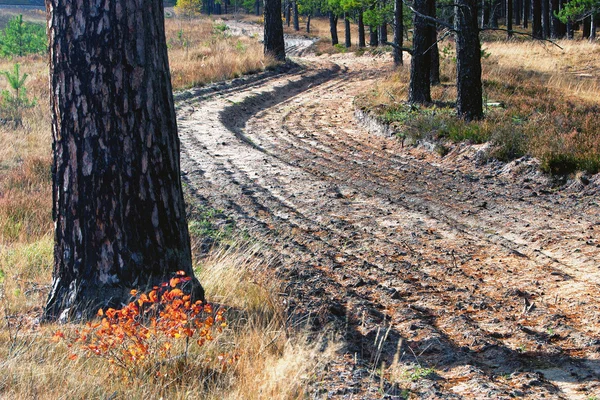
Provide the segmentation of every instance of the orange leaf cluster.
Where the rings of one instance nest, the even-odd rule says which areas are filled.
[[[226,325],[223,309],[214,310],[210,304],[204,304],[200,301],[192,302],[191,297],[176,286],[191,279],[181,271],[168,282],[154,288],[150,292],[139,295],[135,289],[130,293],[137,298],[119,311],[111,308],[97,311],[101,321],[87,324],[83,331],[76,331],[76,337],[66,338],[63,332],[57,332],[54,336],[55,340],[67,339],[70,348],[76,342],[86,355],[102,357],[111,364],[130,374],[137,372],[147,372],[148,364],[171,357],[174,342],[181,339],[185,340],[185,351],[183,355],[186,360],[189,344],[193,342],[200,346],[214,339],[215,331],[220,332]],[[73,354],[71,359],[77,358]]]

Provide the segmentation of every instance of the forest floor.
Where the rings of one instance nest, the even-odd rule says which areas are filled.
[[[557,190],[550,179],[537,172],[535,160],[525,158],[509,164],[475,164],[476,146],[457,146],[444,158],[418,147],[404,148],[398,140],[371,135],[354,118],[353,97],[368,90],[392,65],[387,55],[358,57],[352,54],[315,57],[306,51],[312,40],[296,38],[288,52],[294,62],[274,71],[178,94],[178,107],[184,179],[198,204],[223,210],[236,224],[267,245],[282,280],[287,284],[283,298],[295,324],[308,323],[314,331],[334,330],[344,344],[337,360],[322,371],[313,388],[315,398],[530,398],[591,399],[600,396],[600,203],[600,175],[595,175],[585,187],[578,181]],[[228,22],[232,30],[251,32],[257,29],[248,23]]]

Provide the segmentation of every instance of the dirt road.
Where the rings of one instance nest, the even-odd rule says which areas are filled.
[[[494,165],[475,166],[471,150],[460,146],[443,159],[419,149],[403,149],[397,140],[371,135],[354,120],[353,99],[392,66],[387,58],[343,56],[298,58],[299,67],[179,94],[178,110],[185,180],[199,203],[224,210],[237,224],[265,242],[279,263],[278,272],[288,284],[286,302],[297,321],[309,320],[316,331],[326,325],[337,329],[345,343],[344,352],[315,389],[317,398],[400,398],[408,393],[417,398],[538,398],[584,399],[600,395],[600,212],[597,177],[586,187],[554,190],[536,175],[517,173],[518,165],[505,167]],[[398,362],[379,379],[381,362],[392,366],[395,354]],[[301,44],[296,51],[306,53]]]

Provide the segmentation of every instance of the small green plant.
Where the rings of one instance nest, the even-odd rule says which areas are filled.
[[[215,33],[220,34],[225,34],[226,31],[229,30],[229,26],[227,24],[223,23],[216,23],[218,24],[214,24],[213,29]]]
[[[407,371],[406,374],[406,378],[411,381],[416,382],[422,379],[426,379],[435,373],[435,370],[432,368],[427,368],[420,366],[415,366],[411,371]]]
[[[345,53],[349,50],[345,47],[345,45],[338,43],[333,46],[335,49],[341,53]]]
[[[0,57],[24,56],[30,54],[42,54],[47,51],[47,41],[45,27],[41,24],[32,23],[24,21],[21,14],[10,19],[5,29],[0,34]]]
[[[10,87],[14,93],[7,90],[0,91],[0,116],[6,120],[12,121],[17,125],[22,125],[22,114],[23,110],[35,106],[36,100],[29,100],[26,93],[25,82],[29,75],[20,73],[20,66],[18,63],[13,66],[13,71],[1,71],[0,74],[6,78]]]

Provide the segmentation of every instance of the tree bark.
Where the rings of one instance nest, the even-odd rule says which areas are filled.
[[[379,27],[378,31],[379,39],[379,43],[383,44],[388,42],[388,36],[387,27],[387,23],[385,23],[380,26]]]
[[[551,12],[550,10],[551,18],[551,37],[555,39],[561,38],[563,35],[563,29],[561,25],[565,25],[554,15],[559,12],[559,4],[560,4],[559,0],[551,0]]]
[[[539,39],[543,38],[542,20],[541,0],[532,0],[532,32],[533,36]]]
[[[590,32],[589,39],[590,41],[594,41],[596,38],[596,14],[594,13],[593,12],[590,18]]]
[[[148,289],[171,277],[180,269],[193,278],[191,254],[180,175],[179,142],[173,101],[164,25],[163,1],[159,0],[140,2],[113,0],[102,7],[79,0],[46,0],[50,41],[50,70],[53,146],[53,216],[55,224],[55,242],[53,284],[44,313],[44,320],[88,318],[101,307],[120,307],[129,300],[131,288]],[[189,287],[195,298],[204,299],[204,292],[195,277]]]
[[[307,19],[306,28],[306,32],[309,33],[310,33],[310,28],[311,16],[312,15],[308,14]]]
[[[488,0],[482,0],[481,23],[481,28],[484,28],[488,26],[490,22],[490,1]]]
[[[348,17],[347,13],[345,13],[344,21],[345,27],[345,47],[350,49],[351,45],[351,30],[350,21]]]
[[[456,107],[458,116],[466,120],[482,119],[483,115],[482,88],[481,75],[482,71],[481,66],[481,54],[479,34],[479,30],[477,24],[477,6],[478,0],[456,0],[454,21],[456,41],[457,73],[457,102]]]
[[[428,51],[430,55],[431,60],[430,71],[430,81],[431,85],[436,85],[440,84],[440,70],[439,51],[437,41],[437,26],[434,22],[430,22],[431,45]],[[436,0],[428,0],[428,5],[429,11],[428,15],[435,18],[436,16]]]
[[[513,0],[506,0],[506,18],[507,34],[507,38],[510,39],[513,35],[512,31],[513,27],[512,23],[513,11]]]
[[[588,39],[590,35],[591,17],[589,16],[585,18],[584,18],[582,22],[582,39]]]
[[[403,23],[403,5],[402,0],[394,0],[394,36],[393,40],[395,45],[392,50],[394,63],[396,65],[403,65],[403,54],[402,50],[403,44],[403,32],[404,28]]]
[[[550,37],[550,30],[551,32],[550,25],[549,4],[549,0],[541,0],[542,25],[542,38],[545,39],[549,37]]]
[[[260,6],[261,0],[255,0],[255,14],[256,16],[260,16]]]
[[[339,43],[337,32],[337,26],[338,16],[333,13],[334,12],[329,12],[330,31],[331,37],[332,45],[335,45]]]
[[[358,45],[360,49],[366,47],[365,32],[365,28],[363,20],[363,11],[361,8],[358,13],[358,29],[359,41]]]
[[[281,16],[281,0],[264,0],[264,52],[273,56],[276,60],[285,61],[285,47],[283,31],[283,24]]]
[[[297,1],[294,1],[293,4],[293,11],[294,29],[295,31],[299,31],[300,30],[299,23],[299,18],[298,5]]]
[[[431,58],[428,50],[431,45],[431,27],[428,21],[420,15],[429,15],[429,9],[428,0],[415,0],[413,6],[417,13],[414,13],[413,18],[414,34],[413,32],[413,52],[411,60],[411,73],[409,87],[409,94],[408,101],[411,103],[423,104],[431,102],[430,85],[430,74]]]
[[[285,17],[288,29],[290,27],[291,21],[291,5],[290,0],[287,0],[285,4]]]
[[[499,24],[498,22],[501,10],[502,4],[501,0],[492,0],[492,8],[491,12],[490,21],[491,27],[496,28],[498,28]]]
[[[522,4],[522,0],[515,0],[513,7],[514,13],[514,24],[517,26],[521,25],[521,16]]]
[[[369,46],[372,47],[377,47],[379,43],[378,41],[378,37],[377,28],[373,26],[369,26],[370,37]]]
[[[523,5],[522,13],[523,11],[523,17],[522,26],[525,30],[526,29],[528,28],[529,14],[531,7],[531,0],[523,0],[522,7]]]

